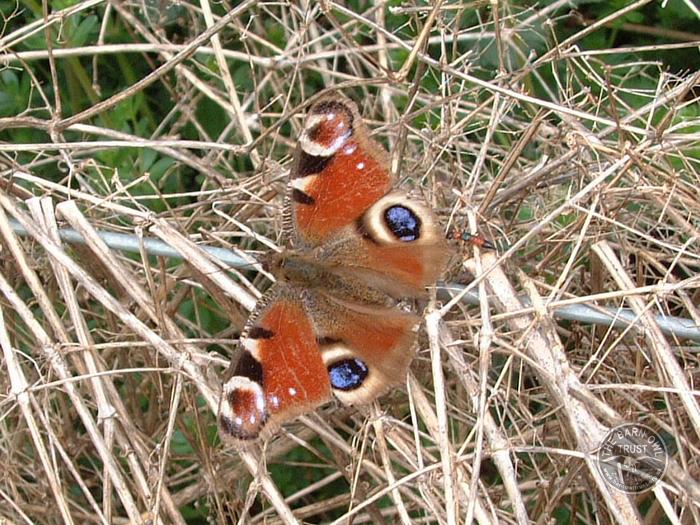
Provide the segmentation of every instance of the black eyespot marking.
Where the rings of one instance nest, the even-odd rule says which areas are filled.
[[[386,223],[389,229],[396,238],[404,242],[411,242],[420,238],[421,231],[421,220],[411,209],[400,205],[393,205],[385,210],[384,217]]]
[[[236,365],[234,376],[243,376],[261,385],[263,381],[263,370],[261,364],[253,357],[251,353],[247,351],[243,351]]]
[[[309,195],[300,190],[293,187],[291,197],[294,202],[305,205],[311,205],[315,204],[315,199]]]
[[[268,418],[268,414],[266,410],[259,407],[258,395],[253,388],[238,386],[226,394],[224,402],[228,404],[231,412],[234,416],[233,419],[220,414],[219,423],[221,427],[227,434],[235,439],[242,440],[252,440],[258,438]]]
[[[256,421],[251,425],[238,425],[228,417],[220,416],[219,423],[224,432],[234,439],[242,441],[251,441],[257,439],[260,434],[260,430],[267,420],[267,415],[265,415],[261,422]],[[237,402],[237,400],[233,400],[233,402]]]
[[[333,157],[333,155],[327,156],[321,156],[311,155],[307,153],[301,148],[299,148],[295,169],[292,175],[293,178],[301,178],[307,176],[321,173],[326,167]]]
[[[369,371],[367,366],[361,359],[350,358],[336,362],[328,367],[330,381],[332,388],[343,391],[350,391],[359,388],[363,383],[368,375]]]
[[[271,339],[275,333],[260,326],[254,326],[249,329],[247,335],[246,333],[247,338],[252,339]]]

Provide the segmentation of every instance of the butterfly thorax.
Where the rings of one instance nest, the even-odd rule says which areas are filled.
[[[286,251],[267,255],[263,262],[264,266],[275,278],[278,282],[291,284],[302,289],[320,291],[325,295],[339,298],[344,300],[368,305],[389,306],[396,304],[396,300],[390,295],[379,289],[375,288],[345,272],[343,265],[334,262],[319,260],[313,256],[313,252],[293,250]]]

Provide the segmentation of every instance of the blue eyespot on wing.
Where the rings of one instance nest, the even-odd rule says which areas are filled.
[[[348,358],[332,364],[328,368],[331,386],[332,388],[343,391],[349,391],[360,387],[369,373],[368,367],[362,360],[354,358]]]
[[[410,208],[399,205],[394,205],[387,208],[384,213],[384,219],[389,229],[397,239],[403,242],[411,242],[420,238],[421,230],[421,220]]]

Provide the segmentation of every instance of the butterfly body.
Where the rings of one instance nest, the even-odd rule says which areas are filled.
[[[236,442],[265,437],[281,423],[313,409],[334,397],[349,405],[368,403],[388,388],[403,380],[412,356],[412,347],[419,318],[402,307],[404,299],[422,296],[443,269],[450,252],[431,211],[423,204],[393,190],[394,180],[389,171],[387,153],[370,137],[354,103],[336,94],[314,104],[307,115],[292,168],[286,206],[290,248],[266,257],[263,264],[275,276],[277,283],[258,304],[241,337],[242,353],[223,389],[219,418],[222,434]]]
[[[366,281],[354,277],[351,270],[337,261],[325,260],[313,251],[309,253],[293,251],[286,251],[267,258],[264,265],[275,278],[278,283],[286,283],[301,290],[312,290],[330,296],[342,297],[359,304],[392,306],[396,302],[391,295],[381,290],[368,285]]]

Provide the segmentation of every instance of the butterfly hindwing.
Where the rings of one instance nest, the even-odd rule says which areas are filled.
[[[413,356],[413,341],[415,337],[415,329],[419,320],[417,316],[394,308],[361,305],[326,296],[319,296],[313,306],[317,329],[323,335],[319,340],[320,349],[327,368],[333,393],[342,403],[352,405],[368,403],[392,386],[405,380],[407,368]]]
[[[367,286],[381,290],[396,298],[421,296],[425,293],[425,287],[433,284],[442,271],[450,254],[448,246],[430,209],[420,202],[409,198],[403,193],[391,193],[378,200],[375,204],[365,211],[352,227],[345,230],[332,241],[316,249],[317,258],[340,273],[358,278]]]

